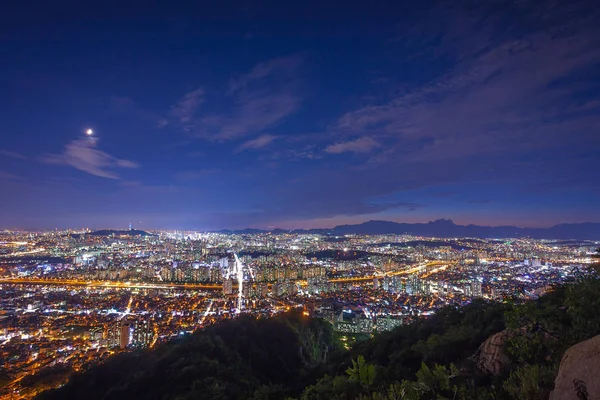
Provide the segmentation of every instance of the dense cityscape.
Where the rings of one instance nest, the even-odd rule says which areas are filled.
[[[599,242],[590,241],[461,238],[447,239],[397,235],[356,235],[334,236],[325,234],[273,233],[264,232],[243,234],[160,231],[147,232],[130,230],[25,232],[21,231],[3,231],[0,238],[1,300],[0,330],[3,397],[25,400],[44,390],[64,384],[73,372],[87,369],[118,353],[153,347],[220,321],[247,314],[262,318],[293,309],[328,320],[345,345],[430,315],[447,305],[464,305],[478,298],[499,301],[537,298],[556,285],[581,276]]]

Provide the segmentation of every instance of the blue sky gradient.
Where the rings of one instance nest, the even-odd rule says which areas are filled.
[[[448,217],[459,223],[540,227],[562,222],[600,221],[600,13],[594,1],[530,0],[454,1],[426,2],[200,2],[193,8],[130,2],[126,4],[11,5],[0,18],[0,228],[126,227],[130,221],[139,228],[202,229],[257,227],[325,227],[374,219],[419,222]],[[95,130],[91,138],[84,135],[87,128]]]

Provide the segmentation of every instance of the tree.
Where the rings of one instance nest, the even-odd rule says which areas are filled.
[[[547,366],[533,365],[526,365],[511,372],[509,377],[503,384],[503,388],[512,398],[524,400],[538,400],[547,399],[554,382],[555,373],[555,369]]]
[[[364,357],[361,354],[356,361],[352,359],[352,367],[349,367],[346,371],[350,381],[359,383],[362,387],[368,389],[373,385],[375,378],[375,365],[367,364]]]

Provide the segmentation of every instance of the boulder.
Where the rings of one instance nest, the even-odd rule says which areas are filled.
[[[554,389],[550,395],[550,400],[600,400],[600,334],[591,339],[579,343],[569,348],[565,353],[561,361]]]
[[[473,358],[478,368],[482,371],[489,374],[498,374],[511,362],[503,349],[505,341],[515,333],[508,330],[504,330],[491,336],[483,342],[475,354]]]

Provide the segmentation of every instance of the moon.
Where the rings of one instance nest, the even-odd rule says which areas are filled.
[[[86,132],[87,135],[90,136],[93,134],[93,130],[91,129],[87,129]]]

